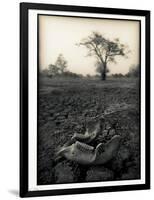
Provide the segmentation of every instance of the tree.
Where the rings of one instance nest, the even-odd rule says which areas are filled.
[[[66,72],[67,65],[67,61],[65,59],[62,54],[59,54],[59,55],[55,63],[55,66],[58,68],[60,73],[62,73]]]
[[[126,54],[125,49],[126,51],[126,46],[123,44],[121,44],[118,38],[113,41],[109,40],[104,37],[99,33],[95,32],[94,31],[91,35],[81,41],[79,44],[84,46],[89,50],[88,55],[89,56],[94,56],[96,57],[99,68],[98,72],[101,74],[101,78],[102,80],[106,80],[106,75],[108,68],[108,63],[113,62],[115,62],[115,57],[118,56],[125,56]]]

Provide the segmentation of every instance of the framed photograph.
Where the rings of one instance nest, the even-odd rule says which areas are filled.
[[[20,10],[20,133],[20,197],[51,195],[73,194],[150,189],[150,11],[144,10],[136,10],[90,7],[25,3],[20,3]]]

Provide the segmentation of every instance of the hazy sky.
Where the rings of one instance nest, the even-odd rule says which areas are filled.
[[[49,64],[54,64],[59,54],[62,53],[65,58],[68,62],[68,70],[85,75],[88,74],[96,74],[95,69],[96,58],[92,57],[86,57],[88,50],[83,46],[77,46],[76,43],[79,43],[82,39],[87,37],[94,31],[101,33],[105,38],[112,39],[119,38],[122,43],[128,45],[131,52],[128,56],[129,58],[120,57],[118,56],[116,60],[117,62],[116,64],[110,63],[108,66],[110,70],[110,73],[127,73],[131,65],[139,63],[139,22],[135,21],[115,20],[97,19],[93,19],[72,17],[40,16],[39,19],[39,28],[40,53],[40,68],[43,69],[47,68]]]

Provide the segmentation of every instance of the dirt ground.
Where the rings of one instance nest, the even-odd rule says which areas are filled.
[[[121,180],[136,179],[140,179],[140,118],[139,95],[139,83],[138,79],[130,79],[132,78],[124,79],[112,79],[104,81],[97,80],[61,78],[43,78],[41,77],[39,81],[38,102],[38,165],[37,184],[48,184],[74,182],[99,181]],[[92,122],[96,116],[101,116],[103,113],[105,117],[105,124],[111,126],[116,123],[116,134],[121,135],[122,141],[117,156],[105,165],[97,167],[98,166],[88,166],[90,167],[80,166],[75,163],[65,160],[55,165],[54,160],[55,151],[69,141],[75,132],[84,134],[86,125],[88,127],[88,121]]]

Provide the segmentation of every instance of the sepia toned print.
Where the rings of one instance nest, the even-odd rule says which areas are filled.
[[[47,15],[38,15],[38,96],[38,125],[37,142],[38,146],[37,175],[37,185],[68,183],[92,182],[101,181],[132,180],[140,179],[141,175],[140,150],[140,22],[133,20],[100,19],[75,17],[67,17]]]

